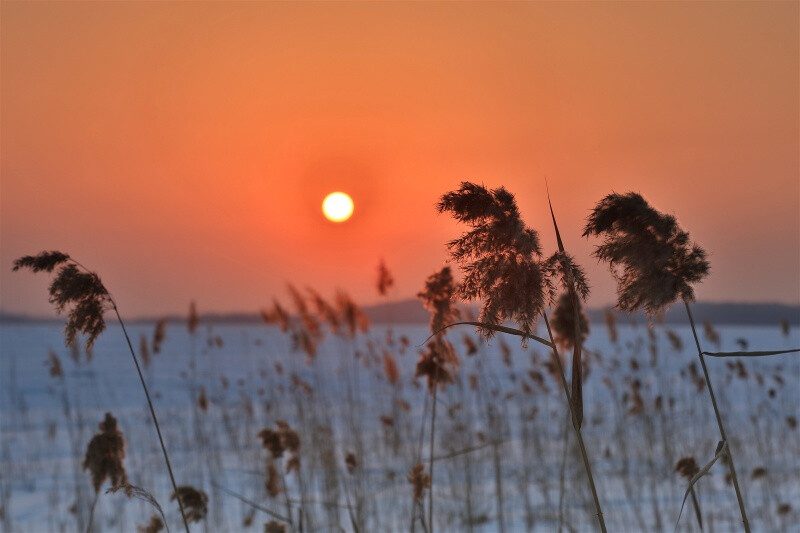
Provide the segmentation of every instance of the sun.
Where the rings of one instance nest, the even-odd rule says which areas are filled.
[[[343,222],[350,218],[354,209],[354,203],[350,196],[343,192],[332,192],[326,196],[322,203],[322,211],[326,218],[333,222]]]

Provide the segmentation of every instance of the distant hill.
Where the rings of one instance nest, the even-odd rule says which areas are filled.
[[[692,310],[695,320],[701,323],[706,320],[716,325],[777,325],[783,318],[794,326],[800,325],[800,305],[788,305],[772,303],[693,303]],[[414,299],[366,306],[362,309],[373,323],[416,324],[426,324],[429,319],[429,313],[423,307],[421,301]],[[257,313],[210,313],[201,315],[201,321],[212,323],[261,323],[263,318]],[[63,323],[63,317],[33,317],[17,314],[0,313],[0,323]],[[673,305],[665,314],[661,321],[670,324],[684,324],[689,323],[682,305]],[[647,323],[647,317],[642,313],[628,314],[615,311],[619,323],[623,324],[633,322],[640,324]],[[145,317],[127,320],[132,323],[143,322],[151,322],[163,318],[171,322],[185,322],[187,317],[174,315],[165,317]],[[587,314],[591,323],[603,323],[605,309],[589,308]],[[477,307],[471,306],[473,314],[477,316]]]

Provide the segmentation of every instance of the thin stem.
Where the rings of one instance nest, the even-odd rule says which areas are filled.
[[[99,492],[96,491],[91,507],[90,512],[88,524],[86,529],[86,533],[91,533],[93,528],[93,519],[95,510],[99,495]]]
[[[750,533],[750,528],[734,465],[730,444],[728,441],[709,376],[702,349],[701,349],[695,325],[689,304],[685,299],[684,302],[685,306],[698,352],[699,357],[705,380],[710,396],[715,415],[722,440],[728,444],[727,448],[728,464],[742,518],[743,523],[746,533]]]
[[[429,453],[430,459],[430,478],[429,501],[429,521],[430,532],[433,533],[434,529],[433,518],[433,495],[434,455],[433,456],[434,448],[435,423],[437,399],[438,379],[438,365],[437,368],[437,379],[434,384],[432,404],[431,430],[430,437]]]
[[[157,433],[175,495],[175,499],[177,500],[186,533],[190,533],[190,531],[181,499],[174,476],[171,465],[161,432],[160,427],[149,392],[142,373],[140,365],[136,356],[130,339],[115,303],[112,298],[111,302],[113,309],[120,324],[125,337],[146,397],[147,402]]]
[[[565,394],[573,425],[576,435],[582,460],[586,471],[590,487],[599,524],[602,532],[607,533],[603,515],[598,496],[594,482],[591,468],[582,437],[578,420],[571,397],[561,361],[555,343],[549,322],[545,313],[543,311],[542,315],[552,344],[552,352],[559,374]]]

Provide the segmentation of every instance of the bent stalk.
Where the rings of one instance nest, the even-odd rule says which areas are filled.
[[[706,385],[708,389],[722,441],[728,443],[727,449],[728,463],[744,527],[746,533],[750,533],[750,527],[746,512],[735,469],[730,444],[728,441],[709,376],[702,349],[701,349],[692,314],[688,302],[684,300],[685,306],[698,352],[699,357]]]
[[[119,313],[115,302],[112,299],[112,306],[118,321],[120,324],[125,337],[146,397],[147,402],[158,437],[173,488],[179,507],[186,533],[190,533],[189,527],[173,473],[168,455],[163,439],[160,427],[142,371],[124,324]]]

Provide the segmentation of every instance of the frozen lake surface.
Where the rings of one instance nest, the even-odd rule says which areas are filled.
[[[426,454],[431,401],[423,380],[413,381],[418,348],[428,335],[426,326],[377,326],[353,340],[328,334],[313,360],[293,350],[290,338],[271,325],[205,325],[191,336],[183,324],[170,324],[164,343],[145,370],[179,484],[191,485],[209,494],[208,517],[193,529],[205,531],[262,531],[269,511],[284,517],[302,507],[305,531],[353,531],[351,512],[364,531],[409,531],[414,510],[407,471]],[[473,328],[460,327],[447,334],[462,359],[457,381],[438,395],[434,487],[437,531],[527,531],[591,531],[596,523],[573,438],[567,428],[563,393],[548,369],[548,352],[532,344],[523,349],[516,338],[499,336],[470,356],[463,336],[478,340]],[[163,506],[171,530],[180,531],[179,517],[144,397],[120,328],[111,325],[96,343],[90,363],[83,352],[75,363],[57,324],[4,324],[0,326],[0,408],[1,420],[0,502],[4,532],[74,531],[84,529],[94,493],[87,473],[80,468],[87,445],[106,412],[114,413],[127,442],[125,464],[130,482],[149,490]],[[719,439],[708,396],[694,376],[699,367],[690,328],[670,326],[620,325],[616,343],[602,325],[595,325],[586,345],[588,353],[584,432],[609,531],[673,531],[687,482],[673,471],[679,458],[692,455],[702,465],[712,457]],[[800,358],[796,354],[743,360],[707,358],[755,531],[800,531],[800,391]],[[271,499],[265,488],[267,455],[257,434],[283,419],[301,435],[301,472],[286,474],[286,494]],[[725,482],[727,468],[719,464],[697,486],[707,530],[736,532],[740,520],[732,486]],[[785,337],[777,326],[719,326],[720,346],[701,338],[708,351],[748,349],[780,350],[800,346],[800,330],[793,328]],[[154,510],[143,502],[101,492],[96,509],[95,531],[131,531],[148,521]],[[135,347],[152,342],[153,323],[128,327]],[[398,364],[401,382],[391,386],[384,373],[387,356]],[[678,530],[698,531],[693,509],[687,504]],[[64,376],[49,375],[49,353],[59,358]],[[351,452],[358,466],[350,473],[344,459]],[[511,350],[504,358],[503,343]]]

